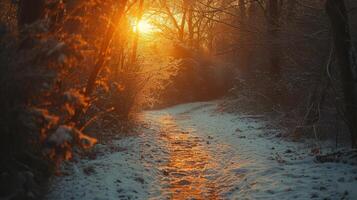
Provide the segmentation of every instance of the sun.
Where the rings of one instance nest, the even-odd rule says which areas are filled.
[[[153,32],[154,28],[154,26],[147,20],[143,19],[138,23],[137,27],[135,26],[133,27],[135,32],[138,31],[141,33],[145,34],[149,34],[149,33]]]

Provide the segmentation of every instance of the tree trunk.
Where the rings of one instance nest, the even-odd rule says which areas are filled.
[[[189,6],[188,11],[188,34],[189,32],[188,37],[189,46],[192,47],[194,46],[194,35],[193,18],[193,9],[192,2]]]
[[[246,17],[246,1],[244,0],[239,0],[239,16],[240,20],[245,21]]]
[[[139,39],[140,35],[140,31],[139,24],[142,18],[143,14],[143,12],[144,0],[140,0],[139,5],[137,17],[136,24],[136,30],[133,44],[132,51],[131,64],[135,63],[137,59],[137,52]]]
[[[295,17],[296,9],[296,0],[288,0],[287,5],[288,3],[287,8],[287,16],[288,20],[290,20],[294,18]]]
[[[269,0],[268,9],[269,17],[268,22],[269,20],[269,32],[271,45],[270,56],[269,72],[270,72],[273,78],[280,78],[281,69],[280,62],[280,47],[278,39],[279,39],[279,16],[280,18],[279,11],[279,1],[277,0]]]
[[[125,0],[120,3],[119,4],[117,9],[118,9],[113,16],[112,19],[114,23],[108,22],[108,27],[106,32],[104,36],[104,39],[101,45],[97,60],[95,64],[94,68],[89,77],[85,91],[85,95],[90,96],[93,91],[95,87],[95,82],[100,71],[105,62],[105,58],[110,44],[114,35],[116,29],[117,28],[112,25],[117,25],[120,21],[123,14],[124,13],[127,2],[127,0]]]
[[[183,9],[183,15],[181,19],[179,34],[179,40],[183,42],[184,42],[185,34],[186,17],[187,16],[188,8],[187,3],[184,2]]]
[[[351,57],[351,52],[352,48],[348,17],[345,4],[343,0],[326,0],[326,11],[329,17],[332,27],[334,39],[334,42],[337,60],[341,74],[344,97],[345,116],[348,124],[351,135],[351,139],[352,147],[357,147],[357,123],[356,94],[356,89],[352,67]]]
[[[248,38],[248,33],[247,35],[245,31],[240,31],[236,37],[237,37],[239,47],[238,48],[237,53],[237,57],[238,61],[237,62],[237,66],[241,71],[242,75],[248,73],[248,60],[249,50],[250,50],[247,44]],[[247,24],[246,5],[246,0],[239,0],[239,9],[238,18],[239,23],[237,25],[241,27],[242,30],[244,30]]]
[[[20,28],[27,24],[30,24],[36,21],[42,17],[44,13],[45,5],[45,1],[43,0],[21,0],[19,1],[18,14],[18,24],[19,28]]]

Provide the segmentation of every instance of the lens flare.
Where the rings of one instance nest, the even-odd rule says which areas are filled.
[[[132,27],[134,28],[134,32],[139,31],[139,32],[144,34],[148,34],[152,32],[153,32],[154,27],[149,21],[142,19],[144,20],[140,20],[140,21],[137,25],[137,26]]]

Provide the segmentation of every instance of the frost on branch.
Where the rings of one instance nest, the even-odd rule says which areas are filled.
[[[57,163],[63,160],[67,160],[72,158],[72,149],[74,146],[78,146],[82,148],[89,148],[96,144],[97,140],[86,135],[74,127],[65,125],[61,125],[51,134],[49,136],[45,142],[46,147],[44,153]]]

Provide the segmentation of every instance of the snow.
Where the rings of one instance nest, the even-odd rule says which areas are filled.
[[[69,175],[54,178],[47,199],[63,200],[70,199],[209,199],[357,199],[357,166],[340,163],[316,163],[310,154],[311,146],[306,143],[289,142],[282,138],[275,137],[273,133],[280,131],[272,129],[263,117],[221,113],[217,111],[218,101],[185,104],[161,110],[144,112],[141,117],[146,126],[140,135],[129,137],[103,145],[99,144],[95,147],[98,152],[96,159],[81,159],[77,163],[67,166]]]
[[[59,126],[53,134],[49,136],[48,142],[51,143],[56,144],[56,146],[59,146],[64,144],[65,143],[71,143],[73,139],[71,134],[73,131],[72,127],[61,125],[63,126]]]

